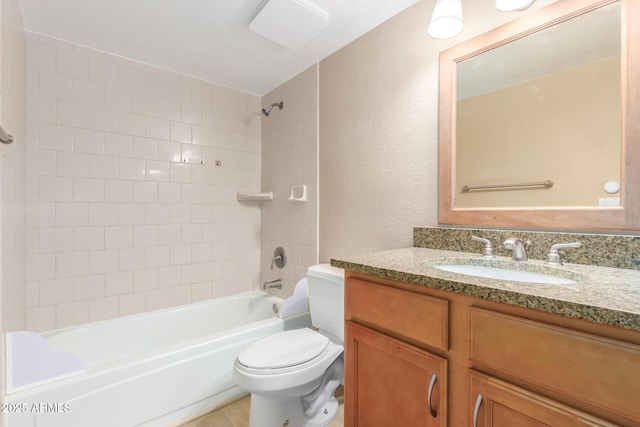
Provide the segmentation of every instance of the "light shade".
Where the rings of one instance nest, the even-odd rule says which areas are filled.
[[[432,17],[431,22],[428,28],[428,34],[434,38],[443,39],[452,37],[460,33],[463,29],[461,0],[437,0]]]
[[[523,10],[529,7],[533,4],[535,0],[496,0],[495,7],[500,11],[506,11]]]

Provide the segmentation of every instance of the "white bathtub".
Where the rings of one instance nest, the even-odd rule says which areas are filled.
[[[12,410],[4,413],[6,426],[15,427],[86,427],[168,426],[226,401],[243,395],[245,391],[234,385],[231,378],[233,363],[241,349],[257,338],[283,330],[309,326],[310,319],[307,312],[282,319],[274,315],[273,304],[280,306],[282,300],[261,292],[251,292],[189,305],[49,332],[43,334],[52,349],[70,351],[79,355],[85,366],[84,373],[29,388],[6,396],[4,407]],[[15,413],[21,408],[27,409],[25,413]]]

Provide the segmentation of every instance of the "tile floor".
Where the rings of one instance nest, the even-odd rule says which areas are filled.
[[[229,405],[190,421],[179,427],[248,427],[249,417],[250,397],[248,396]],[[337,398],[340,403],[339,411],[337,417],[328,427],[343,427],[343,397],[341,396]]]

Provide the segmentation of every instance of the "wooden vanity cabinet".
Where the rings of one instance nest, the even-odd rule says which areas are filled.
[[[582,412],[571,407],[526,390],[504,381],[470,370],[470,395],[474,410],[471,414],[467,425],[475,427],[585,427],[607,426],[612,427],[617,425]]]
[[[347,337],[346,382],[350,388],[345,398],[345,425],[364,427],[408,426],[417,427],[445,427],[447,415],[446,401],[447,381],[447,363],[445,359],[372,330],[347,321],[346,329]]]
[[[346,323],[345,330],[345,426],[372,427],[404,426],[419,427],[447,427],[447,360],[409,342],[433,345],[446,350],[448,339],[448,301],[354,279],[350,279],[346,288],[345,303]],[[388,334],[402,336],[404,340],[395,338]],[[425,329],[424,325],[435,325]]]
[[[370,427],[395,425],[418,426],[528,427],[549,426],[640,426],[640,332],[567,317],[375,277],[346,272],[345,292],[345,427]],[[429,387],[433,374],[437,378],[433,387]],[[434,412],[430,414],[429,401]]]
[[[640,420],[640,346],[527,319],[471,306],[469,310],[470,328],[470,342],[469,357],[474,366],[529,386],[556,394],[580,406],[598,408],[612,414],[618,414],[630,420]]]

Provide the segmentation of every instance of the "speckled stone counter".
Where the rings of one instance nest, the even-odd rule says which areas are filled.
[[[496,262],[534,272],[541,269],[554,268],[557,276],[571,278],[576,282],[567,285],[512,282],[453,273],[434,268],[434,264],[467,264],[476,262],[481,256],[472,253],[420,248],[407,248],[346,257],[331,260],[332,265],[347,270],[383,278],[411,283],[416,285],[528,308],[640,331],[640,270],[623,269],[574,264],[567,264],[557,267],[546,267],[543,261],[531,260],[517,264],[507,257],[498,257]]]
[[[457,228],[451,227],[414,227],[413,246],[426,248],[480,253],[482,245],[471,240],[472,235],[489,239],[492,243],[496,255],[509,256],[511,252],[503,247],[502,243],[507,237],[516,236],[523,240],[529,258],[543,260],[553,244],[560,243],[580,242],[583,246],[578,249],[565,250],[562,255],[564,262],[609,267],[640,270],[640,234],[623,235],[556,232],[548,231],[532,231],[489,229]]]

